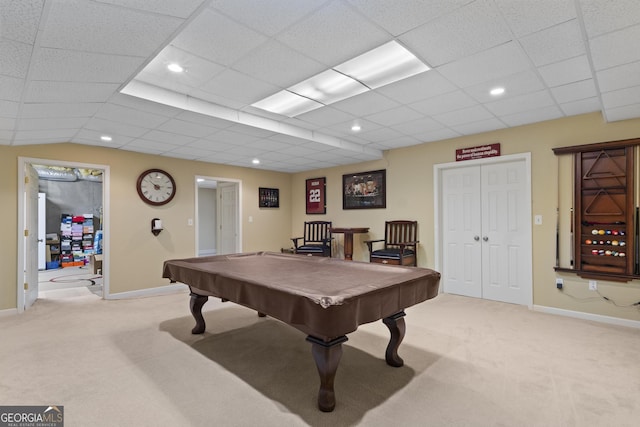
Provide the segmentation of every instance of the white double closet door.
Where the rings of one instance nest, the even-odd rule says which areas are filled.
[[[500,161],[463,167],[444,168],[440,170],[442,259],[441,270],[444,292],[525,305],[532,305],[530,169],[527,158],[510,161]]]

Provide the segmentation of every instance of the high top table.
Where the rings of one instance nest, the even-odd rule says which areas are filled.
[[[345,260],[352,260],[353,250],[353,233],[367,233],[370,229],[367,227],[331,227],[330,229],[331,233],[344,234],[344,252]]]
[[[320,379],[318,406],[321,411],[330,412],[335,406],[334,379],[342,353],[342,343],[347,341],[346,334],[355,331],[360,325],[381,319],[391,332],[384,358],[389,366],[400,367],[404,362],[396,353],[405,334],[404,309],[437,296],[440,277],[440,273],[426,268],[394,266],[348,261],[323,257],[303,257],[296,255],[264,252],[170,260],[164,262],[163,277],[189,285],[191,292],[190,309],[197,323],[191,333],[202,334],[206,327],[201,310],[210,295],[256,310],[260,316],[268,315],[307,333]]]

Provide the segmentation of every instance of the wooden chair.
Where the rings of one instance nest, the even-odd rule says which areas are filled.
[[[333,224],[329,221],[312,221],[304,223],[304,237],[295,237],[291,239],[294,245],[294,253],[299,254],[304,254],[310,256],[314,256],[331,257],[332,253],[331,242],[332,238],[330,229]],[[298,244],[300,240],[302,240],[302,244]]]
[[[385,239],[364,241],[368,246],[370,257],[370,262],[395,265],[417,266],[416,256],[417,246],[419,242],[417,239],[417,221],[398,220],[385,222]],[[374,243],[384,242],[383,248],[374,250]]]

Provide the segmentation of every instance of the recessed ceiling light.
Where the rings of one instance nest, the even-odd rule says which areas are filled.
[[[354,124],[351,128],[352,131],[357,132],[361,130],[361,126],[358,124]]]
[[[502,95],[505,91],[506,90],[502,87],[497,87],[493,89],[490,92],[491,95],[496,96]]]
[[[362,93],[412,76],[426,71],[431,68],[422,62],[404,47],[395,41],[385,44],[330,69],[324,71],[312,77],[253,104],[251,106],[275,113],[293,117]]]
[[[108,142],[112,141],[112,137],[107,135],[103,135],[99,138],[103,141]]]
[[[260,160],[256,158],[257,159],[253,159],[252,162],[252,163],[256,165],[260,164]]]
[[[176,73],[180,73],[184,71],[184,68],[178,64],[176,63],[172,63],[167,66],[167,68],[171,71]]]

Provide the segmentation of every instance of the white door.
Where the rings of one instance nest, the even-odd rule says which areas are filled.
[[[39,188],[38,183],[39,178],[37,172],[30,163],[25,165],[25,228],[25,252],[24,291],[25,295],[24,302],[24,308],[27,309],[34,303],[38,296],[38,192]]]
[[[218,254],[230,254],[239,252],[239,240],[238,195],[238,184],[230,182],[218,182],[218,189],[219,198],[218,209],[218,226],[219,230],[218,237]]]
[[[529,304],[531,292],[531,252],[529,180],[527,173],[528,168],[524,160],[519,160],[445,169],[442,172],[442,278],[445,292],[519,304]]]
[[[456,294],[477,297],[482,297],[482,246],[480,238],[481,218],[480,166],[444,170],[442,174],[443,197],[442,204],[443,214],[442,219],[444,264],[442,274],[443,287],[446,292]]]

